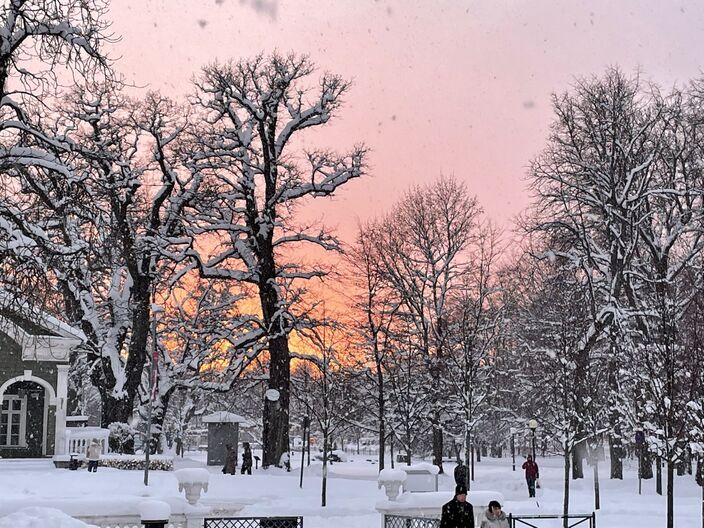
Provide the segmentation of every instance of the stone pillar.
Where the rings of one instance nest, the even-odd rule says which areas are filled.
[[[57,380],[56,401],[52,403],[55,405],[55,454],[66,454],[66,422],[68,386],[68,376],[69,364],[59,364],[57,367]]]

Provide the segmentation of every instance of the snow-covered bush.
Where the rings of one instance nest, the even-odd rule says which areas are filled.
[[[100,458],[99,466],[125,470],[143,470],[145,465],[145,460],[143,456],[133,455],[128,455],[112,456],[108,455]],[[150,456],[149,470],[173,471],[173,457],[161,456]]]
[[[120,422],[112,422],[108,427],[110,431],[109,440],[109,450],[112,452],[124,454],[134,454],[134,438],[136,431],[128,424]]]

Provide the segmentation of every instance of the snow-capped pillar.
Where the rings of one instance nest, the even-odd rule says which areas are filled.
[[[69,364],[59,364],[57,367],[57,383],[55,413],[55,447],[54,454],[67,454],[66,437],[66,424],[67,406],[68,384],[68,376]]]

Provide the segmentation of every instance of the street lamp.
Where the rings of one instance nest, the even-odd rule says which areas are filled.
[[[535,434],[538,426],[538,422],[534,419],[530,419],[528,423],[528,427],[531,429],[532,433],[532,457],[535,462],[536,459],[536,444],[535,446],[536,438]]]
[[[156,291],[154,283],[152,285],[152,303],[150,307],[151,311],[152,352],[152,356],[150,364],[149,381],[149,394],[148,399],[147,422],[145,456],[144,485],[148,486],[150,454],[152,443],[152,438],[151,433],[152,423],[153,401],[155,397],[157,386],[156,379],[158,375],[157,365],[159,353],[157,343],[157,314],[162,313],[165,309],[156,303]]]
[[[310,426],[310,419],[308,415],[305,415],[303,419],[302,437],[301,452],[302,450],[301,459],[300,478],[299,487],[303,487],[303,476],[305,459],[305,455],[306,435],[309,430]]]
[[[510,428],[511,442],[512,464],[512,471],[516,471],[515,464],[515,439],[516,429],[513,427]]]

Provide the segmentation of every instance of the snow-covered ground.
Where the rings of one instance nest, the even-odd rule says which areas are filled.
[[[375,509],[375,503],[386,497],[377,487],[375,458],[362,455],[351,455],[348,462],[334,464],[330,469],[327,508],[320,507],[320,463],[306,469],[303,489],[299,489],[298,456],[293,457],[294,469],[289,473],[279,469],[255,471],[253,476],[223,475],[219,468],[211,467],[209,492],[203,495],[204,503],[214,505],[239,504],[244,506],[239,515],[304,515],[306,528],[358,528],[380,526],[380,518]],[[150,487],[142,486],[143,472],[101,468],[96,472],[56,470],[49,460],[0,460],[0,517],[32,505],[58,508],[72,515],[102,515],[107,510],[114,514],[147,497],[161,498],[178,496],[178,485],[173,472],[150,472]],[[560,458],[540,459],[542,488],[538,490],[537,501],[529,499],[519,466],[514,474],[511,470],[511,460],[486,458],[476,465],[476,479],[471,489],[500,491],[506,498],[505,511],[516,513],[559,513],[562,505],[562,467]],[[665,497],[656,495],[654,480],[643,481],[643,494],[638,497],[635,467],[628,466],[624,482],[608,480],[608,466],[601,467],[601,505],[597,525],[601,528],[627,528],[665,526]],[[676,527],[689,528],[701,525],[701,492],[691,476],[676,477]],[[580,482],[571,481],[572,513],[593,511],[593,488],[591,468],[587,468],[589,476]],[[205,454],[191,452],[186,459],[177,459],[176,468],[203,466]],[[445,464],[446,475],[440,475],[440,489],[453,490],[452,464]]]

